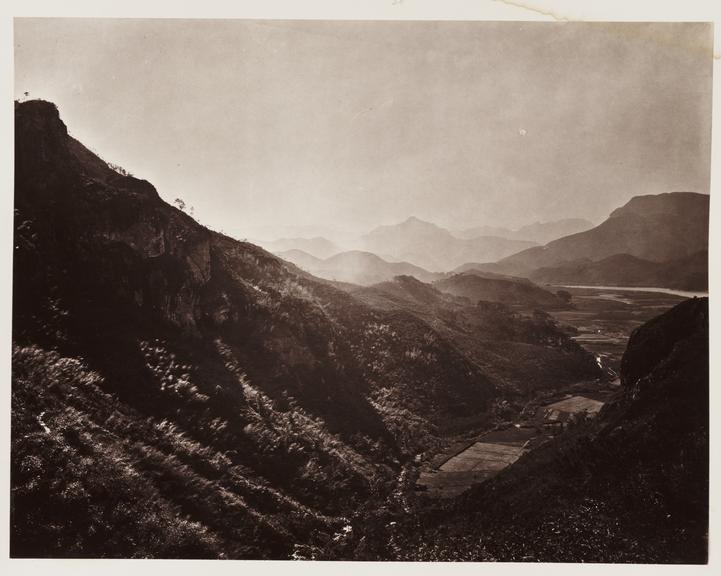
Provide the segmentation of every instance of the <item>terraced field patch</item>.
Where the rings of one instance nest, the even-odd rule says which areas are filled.
[[[604,402],[581,396],[574,396],[549,405],[545,407],[547,409],[576,414],[576,413],[585,412],[589,414],[594,414],[598,413],[604,404]]]
[[[519,429],[514,427],[507,430],[494,431],[453,453],[445,460],[431,468],[421,471],[417,484],[421,490],[427,491],[429,496],[440,497],[451,497],[462,493],[474,484],[479,483],[496,474],[514,462],[527,451],[526,447],[536,435],[535,429]]]
[[[439,469],[445,472],[463,472],[467,471],[490,472],[499,471],[517,460],[523,452],[521,445],[497,444],[477,442],[445,463]]]

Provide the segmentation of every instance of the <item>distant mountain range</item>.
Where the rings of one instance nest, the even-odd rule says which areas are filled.
[[[433,223],[411,217],[401,223],[377,227],[367,234],[355,240],[350,240],[341,245],[321,236],[311,237],[293,237],[257,242],[264,248],[274,253],[287,256],[290,261],[296,258],[309,262],[303,255],[292,252],[298,250],[318,259],[324,260],[353,248],[353,252],[363,252],[375,254],[387,263],[391,262],[413,264],[428,271],[446,272],[470,262],[487,262],[494,261],[527,248],[574,233],[591,228],[592,224],[584,219],[567,219],[543,223],[534,223],[515,230],[483,226],[452,232]],[[314,273],[318,276],[327,278],[327,273]],[[381,264],[368,262],[369,268]],[[388,278],[393,276],[381,275]]]
[[[515,230],[499,227],[481,226],[453,232],[413,216],[398,224],[379,226],[351,243],[356,249],[349,251],[324,237],[302,238],[287,238],[261,243],[264,247],[312,274],[325,279],[368,285],[389,280],[398,275],[410,275],[428,283],[442,278],[442,274],[475,271],[530,278],[539,283],[653,286],[699,291],[706,291],[708,282],[707,261],[709,196],[690,192],[676,192],[634,197],[625,205],[613,211],[603,223],[595,227],[587,220],[575,218],[527,225]]]
[[[412,217],[397,225],[378,227],[358,241],[366,249],[336,253],[338,246],[322,238],[305,239],[299,238],[276,241],[272,246],[306,246],[307,250],[296,248],[274,252],[319,278],[366,285],[387,281],[399,275],[409,275],[425,282],[443,281],[448,275],[482,271],[485,275],[498,274],[498,278],[525,277],[542,284],[641,286],[654,286],[693,291],[706,291],[708,283],[708,195],[678,192],[632,198],[625,206],[613,211],[607,220],[598,226],[554,240],[543,246],[530,246],[530,242],[490,236],[459,239],[442,227]],[[515,232],[535,231],[539,237],[566,229],[582,228],[588,225],[586,220],[573,219],[527,226]],[[480,227],[464,231],[469,235],[484,232],[497,232],[505,230]],[[463,279],[464,286],[479,280]],[[515,252],[499,259],[496,255]],[[514,295],[518,289],[511,283]]]
[[[613,211],[607,220],[590,230],[561,238],[545,245],[531,248],[502,259],[495,263],[476,265],[480,269],[497,273],[524,276],[552,283],[583,283],[593,279],[596,284],[615,284],[619,282],[630,282],[635,285],[674,287],[682,286],[687,289],[706,290],[707,273],[703,264],[708,244],[709,196],[690,192],[676,192],[634,197],[626,205]]]
[[[296,258],[318,270],[317,264],[295,251],[301,251],[314,258],[324,260],[341,253],[354,254],[353,258],[345,255],[337,262],[340,276],[347,277],[350,264],[360,264],[359,259],[364,258],[363,268],[369,269],[368,277],[373,276],[375,280],[361,280],[362,285],[392,278],[396,275],[407,273],[426,280],[430,272],[446,272],[469,261],[490,262],[530,247],[535,246],[536,242],[486,235],[469,238],[458,238],[446,229],[411,216],[402,223],[378,227],[343,247],[323,237],[304,238],[300,237],[257,242],[264,248],[287,259],[308,270],[306,266],[294,262]],[[420,276],[399,267],[390,275],[384,272],[376,276],[370,270],[389,263],[412,265],[424,269]],[[309,270],[316,275],[325,278],[329,273]],[[368,254],[377,255],[383,262],[371,260]],[[367,255],[363,257],[359,256],[361,252]]]
[[[474,306],[479,300],[531,307],[553,308],[566,306],[566,302],[553,293],[538,286],[528,279],[486,272],[472,268],[465,272],[444,274],[431,272],[406,262],[388,262],[372,253],[357,251],[343,252],[326,259],[320,259],[300,250],[290,250],[276,255],[317,277],[332,281],[356,284],[360,286],[384,286],[395,291],[402,285],[405,290],[413,286],[417,295],[422,289],[427,296],[429,289],[469,300]],[[408,278],[404,283],[399,284],[398,277]],[[413,278],[417,283],[412,283],[409,278]]]
[[[364,250],[393,257],[416,265],[435,272],[448,271],[470,261],[479,261],[483,262],[494,261],[535,245],[534,242],[510,239],[494,236],[481,236],[469,239],[458,238],[446,229],[411,216],[402,223],[378,227],[362,237],[359,241]]]
[[[493,236],[516,240],[523,240],[543,244],[562,237],[584,231],[593,227],[593,223],[587,220],[578,218],[569,218],[547,222],[538,222],[524,226],[515,230],[501,227],[481,226],[460,230],[453,233],[457,238],[469,239],[481,236]]]

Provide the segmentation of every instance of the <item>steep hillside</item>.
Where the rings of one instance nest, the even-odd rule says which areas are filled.
[[[427,282],[437,279],[440,275],[429,272],[424,269],[405,262],[389,262],[372,253],[359,251],[342,252],[324,260],[320,260],[298,251],[278,252],[280,257],[293,263],[302,269],[318,277],[339,282],[347,282],[362,285],[369,285],[390,280],[397,275],[409,275]]]
[[[434,224],[412,217],[396,225],[378,227],[360,239],[360,243],[364,250],[382,255],[388,255],[399,260],[406,261],[434,272],[448,271],[466,262],[476,261],[485,262],[494,261],[534,245],[531,241],[513,240],[492,236],[475,237],[470,239],[458,239],[447,230]]]
[[[395,514],[390,510],[355,517],[353,536],[332,549],[333,555],[359,559],[581,562],[706,563],[708,542],[709,444],[708,299],[687,300],[635,330],[622,361],[622,391],[596,420],[580,423],[523,457],[505,471],[450,503],[413,514]]]
[[[704,250],[687,257],[662,263],[645,260],[626,254],[618,254],[596,262],[586,259],[554,267],[541,268],[532,272],[530,276],[535,282],[562,285],[601,285],[651,287],[660,286],[675,289],[693,291],[706,291],[708,287],[708,252]]]
[[[324,282],[316,281],[256,246],[213,233],[161,200],[151,183],[116,172],[69,135],[52,103],[32,101],[16,105],[15,227],[13,329],[12,555],[19,556],[211,556],[281,558],[330,538],[345,512],[390,490],[401,464],[433,442],[449,421],[485,413],[494,396],[491,380],[453,345],[413,314],[376,310]]]
[[[447,431],[490,426],[497,397],[562,379],[596,377],[594,361],[543,316],[522,317],[503,309],[476,307],[466,321],[466,307],[440,305],[427,314],[417,303],[434,288],[420,286],[413,303],[390,307],[368,300],[316,279],[258,247],[211,231],[163,201],[150,183],[115,170],[73,138],[50,102],[31,101],[16,105],[11,487],[11,554],[15,557],[191,557],[268,558],[313,557],[341,531],[353,510],[380,508],[396,487],[400,472],[417,454],[438,446]]]
[[[542,246],[528,249],[503,259],[485,268],[489,271],[516,275],[529,276],[536,269],[562,266],[583,259],[587,259],[595,262],[619,254],[626,254],[641,259],[662,263],[687,258],[708,249],[709,195],[686,192],[678,192],[632,198],[626,205],[614,211],[607,220],[593,229],[561,238]]]

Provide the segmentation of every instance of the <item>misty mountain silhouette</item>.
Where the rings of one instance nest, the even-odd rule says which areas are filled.
[[[399,260],[408,262],[434,272],[444,272],[449,271],[467,262],[479,261],[484,262],[494,261],[536,244],[532,242],[489,236],[477,237],[470,239],[459,239],[446,229],[411,216],[403,222],[395,225],[379,226],[361,238],[360,243],[364,250],[374,253],[391,256]]]
[[[636,283],[651,285],[657,281],[664,281],[663,287],[670,287],[669,282],[679,286],[693,286],[696,290],[706,288],[699,285],[699,272],[698,268],[699,254],[707,250],[708,240],[709,196],[690,192],[675,192],[656,195],[634,197],[624,206],[613,211],[607,220],[593,229],[561,238],[545,245],[528,249],[500,260],[494,264],[483,265],[483,269],[493,272],[531,277],[556,282],[568,282],[573,267],[583,260],[597,262],[623,254],[639,259],[623,261],[626,269],[637,263]],[[591,274],[602,284],[613,284],[615,277],[632,276],[630,272],[616,274],[613,266],[599,265],[591,272],[579,271],[579,279],[572,282],[582,284],[584,275]],[[662,273],[662,265],[652,270],[643,264],[643,260],[662,264],[671,270]],[[680,272],[687,270],[688,278],[674,278],[674,269]],[[646,280],[641,277],[644,268],[650,269]],[[540,269],[546,269],[535,277],[534,272]],[[557,277],[549,269],[559,269]],[[689,258],[689,263],[681,264]]]
[[[469,239],[481,236],[496,236],[510,239],[531,241],[540,244],[545,244],[553,240],[590,229],[594,226],[590,221],[578,218],[569,218],[546,222],[537,222],[523,226],[515,230],[490,226],[481,226],[464,229],[453,234],[460,238]]]

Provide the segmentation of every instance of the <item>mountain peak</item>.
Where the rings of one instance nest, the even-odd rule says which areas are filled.
[[[430,227],[439,228],[436,224],[421,219],[415,216],[409,216],[406,220],[399,224],[399,226],[404,226],[408,225],[413,226],[426,226]]]
[[[43,100],[30,100],[23,102],[15,101],[15,115],[18,128],[23,132],[34,138],[42,138],[46,140],[54,140],[58,141],[67,137],[67,127],[60,118],[59,112],[57,107],[54,103]]]
[[[55,119],[56,121],[60,121],[59,112],[57,107],[54,103],[40,99],[22,101],[15,101],[15,109],[20,112],[33,114]]]
[[[72,174],[76,177],[82,175],[83,185],[102,182],[111,186],[103,192],[107,193],[111,190],[116,194],[159,199],[157,191],[149,182],[136,178],[118,166],[112,165],[69,135],[66,125],[61,118],[57,107],[54,103],[43,100],[31,100],[23,102],[15,101],[15,125],[16,179],[25,177],[36,182],[33,191],[41,195],[46,194],[48,174],[68,176]],[[24,198],[16,198],[16,202],[23,202]],[[38,149],[42,150],[42,154],[35,153]]]

